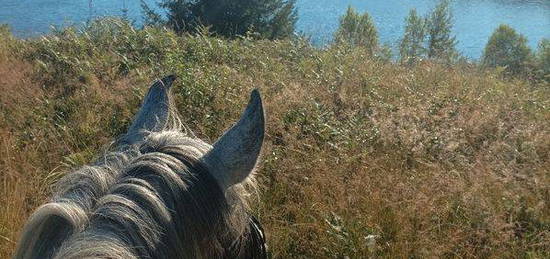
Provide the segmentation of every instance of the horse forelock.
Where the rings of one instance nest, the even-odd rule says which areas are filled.
[[[67,175],[58,182],[56,194],[51,202],[42,206],[34,213],[23,232],[19,251],[15,258],[155,258],[224,257],[225,249],[232,246],[248,229],[247,206],[248,188],[238,185],[224,191],[200,159],[212,146],[174,130],[152,133],[142,142],[119,151],[109,152],[96,164],[84,167]]]

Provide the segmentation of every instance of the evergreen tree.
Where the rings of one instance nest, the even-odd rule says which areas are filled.
[[[270,30],[269,32],[271,36],[270,38],[278,39],[285,38],[294,34],[295,30],[295,25],[298,18],[297,13],[295,6],[296,0],[289,1],[280,8],[278,12],[276,12],[271,22]]]
[[[427,20],[427,27],[428,39],[427,54],[428,58],[438,60],[449,62],[452,62],[458,55],[456,48],[457,41],[455,37],[451,35],[453,22],[453,17],[451,12],[449,0],[442,0],[434,9]]]
[[[208,27],[213,32],[219,35],[227,37],[234,37],[240,35],[246,35],[248,32],[253,31],[262,38],[277,39],[291,36],[293,34],[297,17],[295,5],[296,0],[185,0],[162,0],[157,4],[162,8],[167,10],[167,21],[163,22],[177,32],[195,32],[202,27]],[[154,25],[160,16],[153,11],[147,5],[142,2],[143,9],[146,15],[146,22],[149,20]]]
[[[513,75],[517,75],[526,72],[526,66],[529,61],[532,54],[530,49],[527,45],[527,39],[522,35],[517,33],[514,29],[507,25],[502,24],[495,30],[489,39],[483,53],[482,64],[488,67],[505,67],[506,72]]]
[[[144,18],[144,25],[147,26],[160,26],[164,24],[165,22],[162,17],[161,15],[156,12],[151,8],[148,5],[144,0],[139,0],[141,1],[141,5],[142,11]]]
[[[415,63],[419,59],[424,56],[426,52],[426,48],[424,46],[426,39],[426,24],[425,19],[421,17],[417,14],[416,9],[411,9],[409,14],[405,20],[405,30],[404,35],[400,43],[399,50],[401,61],[409,63]]]
[[[335,33],[335,39],[338,44],[348,44],[352,46],[358,46],[366,48],[371,56],[378,48],[378,34],[374,23],[368,13],[360,14],[352,7],[350,6],[347,10],[346,14],[340,18],[340,23],[339,27]]]

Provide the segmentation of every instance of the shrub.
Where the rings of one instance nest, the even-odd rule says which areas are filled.
[[[0,56],[7,55],[8,50],[9,46],[13,41],[13,37],[10,28],[7,24],[0,24]]]
[[[0,40],[2,40],[6,38],[11,37],[11,31],[9,25],[5,24],[0,24]]]
[[[143,30],[136,30],[128,21],[112,18],[107,18],[93,21],[83,28],[79,29],[70,27],[55,31],[51,34],[29,43],[32,50],[25,53],[28,59],[37,61],[44,73],[51,76],[51,82],[59,83],[71,78],[87,78],[91,74],[107,80],[126,75],[131,72],[135,73],[157,71],[163,68],[155,64],[161,64],[170,51],[177,50],[176,35],[171,31],[158,28],[147,28]]]

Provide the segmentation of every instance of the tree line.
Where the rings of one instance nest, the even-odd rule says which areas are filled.
[[[294,37],[295,27],[297,19],[296,0],[161,0],[157,6],[167,11],[166,18],[157,13],[142,0],[146,25],[160,25],[169,27],[179,33],[194,33],[205,29],[217,35],[230,38],[246,35],[264,39],[278,39]],[[404,33],[399,42],[399,60],[402,64],[413,65],[424,60],[449,64],[453,64],[465,60],[456,49],[457,41],[452,32],[453,18],[449,0],[441,0],[431,12],[422,16],[413,8],[405,19]],[[480,66],[490,68],[499,68],[507,75],[528,77],[550,81],[550,39],[544,39],[540,42],[537,51],[531,50],[527,44],[527,39],[508,25],[502,24],[491,35],[481,57]],[[391,59],[391,48],[380,44],[376,26],[368,13],[360,13],[350,6],[345,14],[340,18],[339,26],[334,35],[333,45],[345,45],[363,48],[369,55],[381,55]]]

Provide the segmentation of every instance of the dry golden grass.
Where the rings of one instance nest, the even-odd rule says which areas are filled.
[[[123,133],[149,82],[166,73],[176,73],[179,78],[174,88],[179,110],[186,123],[202,138],[212,141],[237,117],[251,88],[259,87],[264,98],[268,120],[268,133],[259,177],[263,189],[254,210],[266,229],[271,252],[275,258],[379,257],[394,258],[430,257],[543,258],[550,256],[550,131],[550,87],[522,81],[502,81],[496,74],[466,67],[448,67],[427,63],[412,67],[403,67],[364,56],[361,51],[336,48],[315,50],[302,43],[289,41],[273,42],[244,39],[229,41],[203,36],[180,38],[167,31],[116,31],[116,37],[107,42],[72,33],[51,36],[47,41],[14,42],[8,51],[0,51],[0,196],[0,258],[7,258],[12,253],[22,225],[33,210],[47,199],[52,185],[63,174],[92,160],[112,138]],[[92,50],[81,53],[78,48]]]

